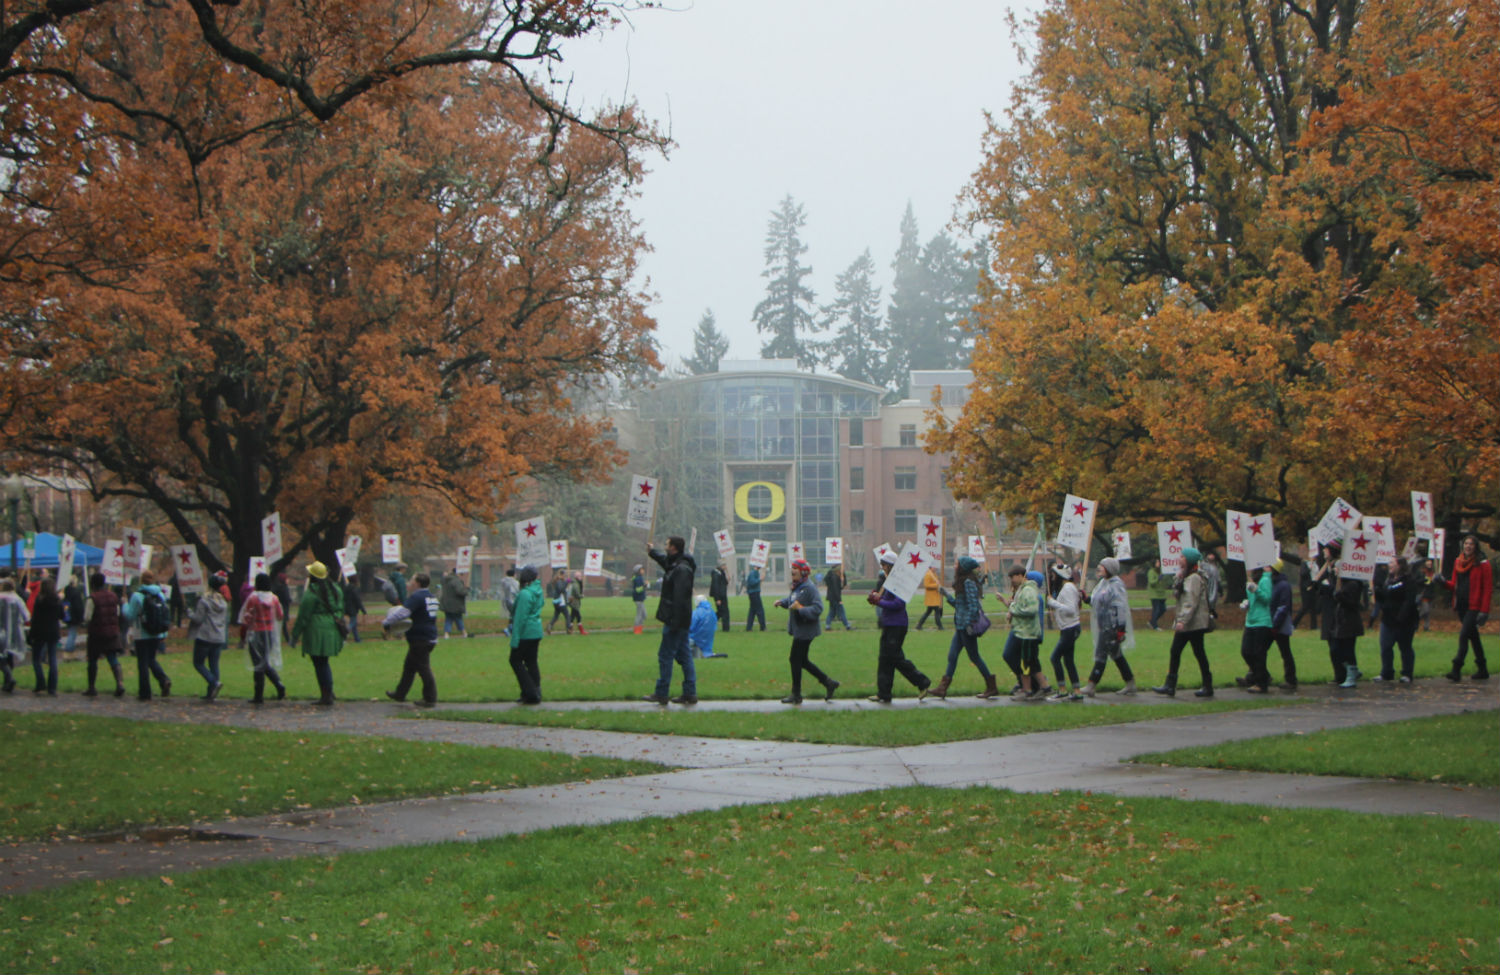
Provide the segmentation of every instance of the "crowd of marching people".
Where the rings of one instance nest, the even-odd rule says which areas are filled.
[[[30,655],[37,694],[57,694],[59,652],[70,653],[84,637],[88,697],[99,694],[100,663],[107,664],[116,698],[128,693],[121,657],[134,656],[138,699],[170,695],[174,684],[159,661],[169,634],[183,626],[192,640],[192,666],[204,682],[203,700],[216,701],[222,689],[221,657],[234,639],[253,677],[253,704],[285,696],[283,646],[298,647],[314,669],[321,707],[335,703],[333,662],[348,641],[357,642],[365,607],[357,584],[332,578],[323,562],[305,565],[305,584],[295,612],[286,574],[258,574],[235,597],[221,571],[187,610],[174,580],[166,588],[146,569],[133,589],[108,585],[99,573],[59,584],[45,571],[16,575],[0,568],[0,674],[6,694],[17,688],[15,669]],[[1246,672],[1234,681],[1251,694],[1266,694],[1273,687],[1271,647],[1278,651],[1281,689],[1295,692],[1300,682],[1291,639],[1305,618],[1326,644],[1335,684],[1349,690],[1363,678],[1357,641],[1378,625],[1378,683],[1410,684],[1416,671],[1413,638],[1427,621],[1436,589],[1448,589],[1459,624],[1457,652],[1445,677],[1457,682],[1472,651],[1475,681],[1490,676],[1480,630],[1487,624],[1494,587],[1492,569],[1475,536],[1467,535],[1448,574],[1434,568],[1423,551],[1379,566],[1371,583],[1339,576],[1339,542],[1323,545],[1295,571],[1280,559],[1246,574],[1240,649]],[[1120,675],[1122,696],[1138,693],[1127,652],[1135,647],[1135,629],[1121,560],[1107,556],[1088,585],[1080,569],[1056,560],[1045,572],[1028,564],[1013,564],[988,599],[1005,632],[1000,658],[1015,678],[1009,697],[1022,701],[1080,701],[1093,697],[1111,664]],[[975,558],[959,557],[947,586],[930,569],[909,602],[885,588],[895,553],[891,553],[867,598],[878,624],[875,703],[891,704],[898,674],[923,697],[946,698],[965,656],[985,682],[979,698],[1001,698],[999,679],[980,650],[992,625],[986,606],[987,571]],[[660,550],[648,545],[648,556],[660,569],[658,676],[647,701],[660,705],[697,703],[696,659],[728,657],[715,638],[730,629],[728,572],[722,561],[709,574],[706,594],[695,596],[697,564],[676,535]],[[384,637],[404,637],[408,649],[391,700],[404,701],[420,683],[416,705],[430,707],[438,700],[430,656],[440,638],[471,636],[465,623],[468,581],[450,570],[435,589],[431,575],[398,564],[377,582],[389,607],[381,622]],[[1156,560],[1147,568],[1148,627],[1160,629],[1172,603],[1166,677],[1154,693],[1176,696],[1184,651],[1190,649],[1199,672],[1195,698],[1213,698],[1215,686],[1204,637],[1216,628],[1225,582],[1214,554],[1184,548],[1181,570],[1167,575]],[[558,623],[583,635],[583,574],[556,569],[545,586],[535,566],[511,567],[500,586],[512,667],[522,705],[542,702],[539,645]],[[829,567],[819,585],[808,562],[793,560],[787,594],[770,605],[786,613],[791,687],[781,703],[802,704],[805,677],[821,686],[823,700],[832,700],[841,683],[813,662],[813,646],[825,628],[854,629],[843,604],[847,583],[841,566]],[[931,620],[942,630],[944,606],[953,609],[946,665],[935,682],[905,654],[906,635]],[[766,624],[760,571],[752,568],[742,583],[751,605],[745,628]],[[636,607],[634,631],[645,632],[648,592],[643,563],[636,565],[628,592]],[[1086,607],[1090,624],[1091,661],[1077,662]],[[1049,628],[1054,634],[1049,674],[1041,656]],[[676,670],[683,671],[678,696],[669,694]],[[1294,612],[1294,574],[1302,595],[1300,611]],[[923,613],[913,626],[908,614],[920,604]]]

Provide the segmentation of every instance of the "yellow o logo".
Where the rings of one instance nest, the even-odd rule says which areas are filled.
[[[734,497],[735,512],[741,520],[755,524],[763,524],[779,520],[785,512],[785,494],[780,486],[771,482],[757,481],[741,485],[736,491]],[[751,514],[748,503],[750,491],[758,486],[769,490],[771,497],[771,511],[766,517],[756,517]]]

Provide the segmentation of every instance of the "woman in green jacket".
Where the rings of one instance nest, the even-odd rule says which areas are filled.
[[[510,665],[516,677],[520,690],[519,704],[541,704],[540,677],[538,662],[539,645],[544,635],[541,615],[547,599],[534,567],[528,565],[519,570],[516,577],[520,587],[516,600],[510,631]]]
[[[320,692],[316,705],[328,706],[334,703],[332,672],[329,660],[341,651],[344,640],[341,624],[346,612],[342,587],[328,578],[328,568],[318,560],[307,565],[308,585],[301,599],[290,639],[293,645],[300,644],[303,654],[312,659]]]
[[[1247,666],[1247,675],[1240,683],[1252,693],[1267,693],[1271,677],[1266,666],[1268,651],[1272,641],[1271,598],[1273,585],[1269,569],[1256,569],[1246,590],[1246,600],[1241,604],[1246,612],[1241,644],[1241,655]]]

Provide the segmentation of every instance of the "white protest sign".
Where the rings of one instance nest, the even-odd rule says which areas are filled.
[[[139,528],[126,526],[122,529],[123,533],[123,555],[124,565],[128,567],[134,567],[139,565],[141,556],[142,533]]]
[[[549,543],[550,568],[567,568],[569,563],[569,542],[565,540],[554,540]]]
[[[1242,522],[1242,554],[1247,572],[1273,564],[1279,556],[1279,548],[1275,539],[1273,518],[1269,513],[1253,517],[1245,515]]]
[[[278,512],[273,512],[262,519],[261,525],[263,545],[263,554],[268,561],[273,563],[280,560],[283,555],[283,547],[281,525],[281,520]]]
[[[1377,563],[1378,539],[1374,533],[1360,529],[1351,531],[1345,536],[1337,568],[1340,579],[1354,579],[1372,581]]]
[[[1226,549],[1226,561],[1245,562],[1245,542],[1243,536],[1243,525],[1249,518],[1248,513],[1227,509],[1226,514],[1225,526]]]
[[[1397,556],[1394,531],[1393,519],[1388,517],[1364,516],[1362,524],[1362,528],[1366,531],[1374,533],[1378,541],[1377,562],[1383,564],[1393,564]]]
[[[1158,547],[1162,574],[1177,574],[1182,572],[1185,567],[1185,560],[1182,553],[1185,548],[1193,546],[1190,524],[1186,521],[1157,522]]]
[[[873,551],[875,558],[875,565],[880,566],[888,559],[894,559],[896,555],[896,551],[887,543],[883,543],[877,547]]]
[[[22,548],[23,558],[28,565],[35,559],[36,551],[36,535],[34,531],[28,531],[23,534]]]
[[[179,587],[184,591],[202,594],[206,592],[206,582],[194,545],[175,545],[170,547],[172,562],[177,576]]]
[[[1113,554],[1116,559],[1132,559],[1132,545],[1130,533],[1122,530],[1113,533],[1112,538],[1114,550]]]
[[[897,556],[896,563],[885,580],[884,589],[904,602],[909,602],[915,593],[922,585],[929,567],[934,563],[929,556],[915,543],[907,543]]]
[[[359,535],[349,535],[346,540],[346,544],[345,549],[348,556],[348,564],[352,565],[358,562],[362,547],[362,537]]]
[[[1092,500],[1068,494],[1065,499],[1056,539],[1057,543],[1069,548],[1086,552],[1089,548],[1097,507],[1096,503]]]
[[[341,577],[347,579],[353,576],[356,570],[354,558],[350,555],[350,550],[347,546],[336,550],[335,555],[336,561],[339,567]]]
[[[65,586],[72,575],[74,558],[76,554],[76,540],[69,534],[64,533],[59,542],[58,553],[59,563],[57,577],[59,584]],[[82,621],[75,620],[73,624],[81,624]]]
[[[982,535],[970,535],[967,540],[968,542],[968,556],[979,561],[985,561],[987,554],[985,540]]]
[[[539,567],[549,559],[549,547],[544,518],[539,516],[514,523],[516,546],[516,560],[518,565]]]
[[[144,572],[151,567],[154,550],[154,546],[142,543],[140,547],[140,556],[138,565],[136,569],[137,572]]]
[[[843,539],[839,537],[826,537],[825,542],[825,556],[824,561],[825,565],[843,565]]]
[[[124,585],[126,581],[124,551],[125,553],[125,541],[116,539],[108,539],[105,544],[102,570],[108,585]]]
[[[1414,529],[1417,537],[1430,539],[1436,527],[1430,492],[1412,491],[1411,495]]]
[[[769,557],[770,547],[767,541],[758,538],[753,540],[750,554],[747,561],[749,567],[765,569]]]
[[[1410,562],[1416,559],[1417,551],[1417,535],[1409,535],[1401,551],[1401,556]]]
[[[1429,544],[1429,558],[1436,570],[1441,571],[1443,564],[1446,542],[1446,528],[1434,528],[1432,538]]]
[[[466,575],[472,573],[474,558],[474,547],[466,544],[458,547],[456,551],[455,572],[461,575]]]
[[[1358,528],[1362,517],[1360,512],[1341,498],[1336,498],[1320,521],[1312,530],[1312,537],[1319,544],[1326,545],[1335,541],[1341,541],[1349,530]]]
[[[248,576],[249,580],[252,584],[258,575],[266,573],[268,564],[266,559],[262,556],[251,556],[248,562]]]
[[[919,525],[918,542],[922,551],[933,563],[941,565],[944,561],[945,520],[941,515],[919,515]]]
[[[627,505],[626,522],[627,527],[644,529],[650,531],[653,527],[659,478],[632,475],[630,493]]]
[[[805,552],[802,543],[798,542],[789,542],[787,547],[788,561],[791,562],[805,559]]]
[[[735,546],[731,531],[727,528],[716,531],[714,537],[719,557],[726,560],[735,556]]]
[[[401,562],[401,534],[381,534],[382,560],[383,564],[394,564]]]
[[[597,576],[603,574],[603,549],[586,549],[583,570],[584,574]]]

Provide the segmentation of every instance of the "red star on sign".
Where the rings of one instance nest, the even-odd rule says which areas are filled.
[[[1369,540],[1362,533],[1354,538],[1354,545],[1356,549],[1363,550],[1367,547]]]
[[[1342,521],[1348,521],[1352,516],[1348,508],[1341,508],[1337,517]]]
[[[936,535],[939,527],[934,521],[930,520],[924,526],[927,535]]]
[[[1417,503],[1420,510],[1425,510],[1427,506],[1427,500],[1424,496],[1423,498],[1417,498]]]
[[[723,541],[727,540],[727,534],[723,532],[720,532],[717,537],[719,541]]]
[[[1257,536],[1261,534],[1265,525],[1257,520],[1251,523],[1250,527],[1252,534]]]
[[[1167,529],[1167,534],[1170,541],[1177,542],[1181,540],[1182,529],[1175,527]]]
[[[1087,505],[1082,502],[1076,502],[1073,507],[1073,511],[1076,516],[1082,517],[1087,514]]]
[[[563,547],[562,543],[560,542],[558,543],[554,543],[554,549],[559,552],[561,552]]]
[[[114,556],[123,559],[124,546],[116,546],[114,549]]]
[[[528,523],[524,529],[526,536],[535,536],[537,531],[537,526],[533,523]]]
[[[756,546],[757,551],[764,551],[766,547],[764,543],[762,543]]]
[[[643,481],[638,484],[639,495],[643,497],[649,497],[653,486],[648,482]]]
[[[909,556],[908,563],[914,567],[919,567],[922,563],[922,558],[920,553],[914,552]]]
[[[1241,526],[1241,520],[1237,515],[1233,520],[1233,527],[1236,531],[1240,530]]]
[[[1377,522],[1372,525],[1372,529],[1378,534],[1383,534],[1386,526],[1382,523]]]
[[[134,546],[137,541],[137,535],[131,534],[127,536],[126,541],[129,545]]]
[[[830,543],[830,547],[836,550],[839,548],[839,540],[832,540]]]
[[[187,566],[191,564],[191,553],[185,550],[179,553],[179,557],[183,565]]]

